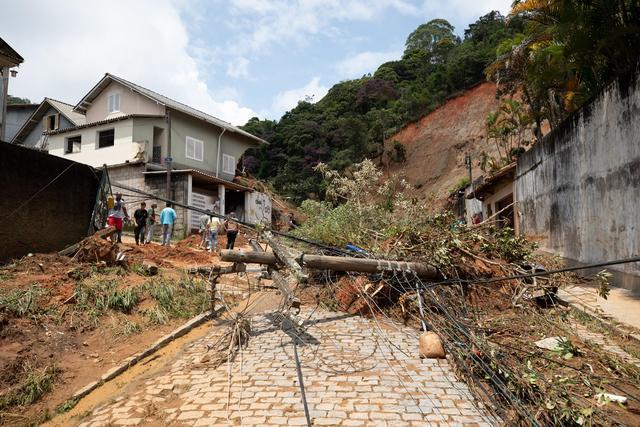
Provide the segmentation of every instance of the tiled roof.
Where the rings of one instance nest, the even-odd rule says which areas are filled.
[[[84,125],[86,121],[84,114],[79,113],[73,110],[73,106],[70,104],[50,98],[44,98],[43,100],[15,135],[12,142],[17,143],[21,143],[28,134],[32,130],[34,126],[39,125],[42,118],[48,109],[52,107],[58,111],[63,116],[69,120],[73,125],[77,126]]]
[[[153,115],[143,114],[132,114],[128,115],[123,115],[99,121],[86,123],[79,125],[74,127],[54,130],[46,132],[45,133],[49,135],[52,135],[64,133],[81,129],[96,126],[120,121],[133,118],[163,118],[164,116]]]
[[[204,121],[231,132],[240,134],[253,140],[258,143],[267,143],[266,141],[231,124],[201,111],[167,97],[156,92],[121,78],[112,74],[107,73],[100,82],[94,86],[84,98],[75,106],[75,110],[79,112],[84,112],[93,101],[107,86],[112,81],[117,82],[132,90],[157,102],[169,108],[183,113]]]

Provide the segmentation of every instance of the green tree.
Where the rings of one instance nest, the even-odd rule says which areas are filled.
[[[432,63],[439,63],[443,62],[448,52],[455,46],[460,43],[460,39],[454,34],[454,28],[446,19],[434,19],[420,26],[410,34],[406,42],[404,56],[408,56],[414,51],[423,51],[427,53],[429,58]]]

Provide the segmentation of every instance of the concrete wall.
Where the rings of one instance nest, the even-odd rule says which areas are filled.
[[[174,164],[204,170],[214,174],[216,171],[218,138],[222,130],[218,127],[179,112],[172,111],[171,115],[172,137],[172,156]],[[221,141],[219,178],[233,180],[235,174],[223,173],[222,167],[223,154],[232,155],[237,163],[242,155],[247,149],[256,146],[240,135],[227,131],[222,136]],[[186,158],[186,140],[187,136],[203,141],[203,162]]]
[[[134,119],[123,120],[49,136],[48,142],[50,154],[87,164],[96,167],[100,167],[104,164],[115,165],[136,160],[147,160],[151,155],[152,134],[145,133],[146,127],[134,131]],[[109,147],[97,148],[98,140],[98,132],[114,128],[115,136],[114,146]],[[81,152],[65,154],[65,146],[67,138],[81,135]],[[144,138],[139,141],[134,138],[134,133],[137,137]],[[163,119],[156,119],[161,123]]]
[[[584,264],[636,256],[640,255],[640,106],[640,82],[636,73],[619,79],[520,158],[517,167],[516,191],[518,202],[518,219],[521,232],[540,241],[542,248],[575,262]],[[640,290],[640,263],[610,267],[623,274],[617,275],[615,282],[627,288]]]
[[[34,111],[38,108],[38,104],[27,104],[25,105],[8,105],[7,108],[6,131],[5,138],[6,141],[12,141],[12,140],[20,129],[28,119]]]
[[[57,251],[86,237],[89,227],[99,183],[93,171],[89,167],[17,145],[0,142],[0,186],[2,197],[0,197],[0,243],[0,261],[20,257],[28,253]]]
[[[136,114],[165,115],[165,107],[143,96],[116,82],[112,82],[98,95],[86,112],[86,117],[87,123],[90,123],[124,115]],[[120,93],[120,112],[115,112],[108,115],[108,96],[114,92]]]

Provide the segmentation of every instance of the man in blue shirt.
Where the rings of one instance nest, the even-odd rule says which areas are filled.
[[[177,215],[175,211],[171,206],[171,202],[166,202],[166,207],[161,211],[160,218],[160,222],[163,228],[163,233],[162,246],[170,246],[170,244],[173,228]]]

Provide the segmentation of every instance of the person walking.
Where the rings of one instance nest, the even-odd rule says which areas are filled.
[[[160,222],[163,228],[162,246],[170,246],[171,239],[174,225],[177,215],[175,211],[171,206],[172,206],[171,202],[166,202],[166,207],[161,211],[160,218]]]
[[[223,225],[219,218],[211,216],[208,223],[209,241],[209,246],[210,252],[214,254],[219,250],[217,248],[218,244],[218,236],[219,232]]]
[[[239,228],[236,217],[234,212],[231,212],[228,217],[224,224],[224,227],[226,231],[227,241],[226,249],[233,249],[238,234]]]
[[[201,235],[201,240],[199,248],[206,250],[209,240],[209,232],[208,225],[210,218],[211,211],[207,209],[207,213],[200,214],[199,221],[199,231]]]
[[[116,193],[115,200],[113,208],[109,210],[108,216],[107,223],[110,227],[114,227],[116,229],[117,241],[118,243],[122,243],[122,235],[123,225],[124,221],[128,221],[129,217],[121,193]],[[114,240],[114,234],[111,237],[112,243]]]
[[[156,221],[156,211],[157,205],[156,203],[152,203],[150,208],[147,211],[148,216],[147,220],[146,233],[146,238],[144,244],[151,243],[153,238]]]
[[[134,235],[137,246],[141,243],[144,244],[145,229],[148,217],[148,213],[146,209],[146,203],[142,202],[139,209],[134,212],[134,224],[135,222],[134,231]]]

